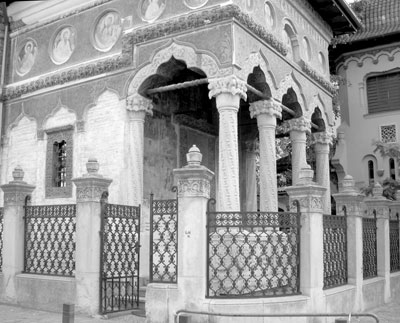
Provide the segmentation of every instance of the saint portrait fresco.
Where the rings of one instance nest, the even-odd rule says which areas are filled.
[[[16,71],[18,75],[22,76],[28,73],[31,69],[35,61],[36,56],[37,52],[37,46],[33,40],[27,40],[23,45],[19,51],[16,60]]]
[[[98,21],[94,31],[94,39],[96,48],[102,51],[106,51],[111,49],[115,44],[119,38],[122,31],[121,20],[120,15],[116,12],[112,11],[104,14],[101,17]]]
[[[59,31],[54,39],[52,46],[52,55],[53,61],[57,64],[61,64],[66,62],[71,56],[75,48],[76,37],[76,33],[72,27],[65,27]]]
[[[141,16],[144,21],[151,22],[157,19],[163,12],[166,6],[166,1],[168,0],[142,0],[140,3],[139,7],[139,11]]]
[[[188,7],[192,9],[194,9],[199,8],[205,5],[208,1],[209,0],[184,0],[184,4]]]

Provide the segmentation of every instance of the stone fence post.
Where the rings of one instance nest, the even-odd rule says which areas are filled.
[[[21,167],[17,166],[12,173],[14,180],[1,186],[4,193],[3,238],[3,289],[0,293],[1,299],[10,303],[17,303],[16,284],[16,275],[21,273],[24,269],[24,207],[26,199],[34,190],[36,186],[30,185],[23,181],[24,173]]]
[[[350,175],[346,175],[342,182],[341,188],[339,193],[333,194],[336,202],[336,206],[337,214],[343,215],[347,215],[347,244],[348,248],[347,253],[348,283],[356,286],[356,296],[354,300],[354,304],[349,304],[350,308],[356,311],[362,310],[363,307],[362,302],[363,270],[363,253],[362,220],[362,202],[365,196],[356,191],[355,187],[355,183],[353,179]]]
[[[382,196],[383,189],[379,183],[376,183],[373,189],[373,197],[364,200],[368,210],[368,216],[372,216],[375,211],[377,222],[377,266],[378,276],[385,278],[384,299],[384,303],[388,302],[391,296],[390,279],[390,249],[389,226],[389,209],[391,201]]]
[[[296,185],[286,188],[290,199],[291,206],[294,207],[293,201],[299,201],[301,214],[301,230],[300,237],[301,241],[300,248],[300,291],[311,298],[311,306],[310,311],[321,311],[323,307],[323,278],[324,274],[323,257],[323,208],[322,197],[327,189],[312,182],[313,172],[308,164],[299,171],[299,179]]]
[[[90,159],[86,165],[87,173],[81,177],[72,179],[76,187],[76,196],[77,202],[76,213],[76,271],[75,275],[76,279],[76,305],[78,310],[92,315],[99,313],[100,270],[100,252],[101,206],[100,202],[103,193],[108,191],[108,188],[113,180],[105,178],[98,174],[99,165],[96,159]]]

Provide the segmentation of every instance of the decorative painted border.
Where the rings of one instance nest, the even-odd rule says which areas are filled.
[[[312,68],[306,63],[302,60],[300,61],[300,65],[301,67],[303,72],[309,76],[317,82],[329,92],[332,94],[335,94],[337,90],[335,86],[329,81],[327,80],[320,74]]]

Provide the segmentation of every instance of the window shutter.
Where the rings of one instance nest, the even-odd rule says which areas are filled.
[[[368,110],[369,113],[375,113],[387,111],[400,110],[400,72],[374,76],[367,79],[367,88]]]

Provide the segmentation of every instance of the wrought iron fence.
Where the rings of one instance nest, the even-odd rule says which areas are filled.
[[[68,204],[70,205],[53,205],[33,206],[25,205],[25,219],[24,272],[26,273],[62,276],[74,276],[75,272],[75,243],[76,221],[76,205]]]
[[[391,219],[389,224],[390,230],[390,264],[390,270],[391,272],[400,271],[400,238],[399,233],[400,235],[399,227],[400,223],[399,222],[399,214],[397,213],[394,219]]]
[[[376,212],[374,209],[373,213],[374,217],[372,218],[363,218],[362,222],[363,234],[363,278],[365,279],[372,278],[377,276],[377,229],[376,216]]]
[[[178,221],[178,199],[162,200],[153,200],[153,193],[150,196],[150,209],[151,213],[150,228],[150,282],[165,283],[177,283],[177,256],[178,241],[177,237]]]
[[[336,215],[323,215],[323,249],[324,271],[324,288],[327,289],[346,284],[347,282],[347,225],[346,210],[344,207],[344,216]]]
[[[208,261],[207,272],[207,298],[222,298],[273,297],[300,294],[299,286],[300,280],[300,210],[297,202],[297,213],[281,212],[210,212],[210,206],[216,201],[212,199],[208,202],[207,221],[207,234],[208,240],[207,257]]]
[[[3,208],[0,208],[0,272],[2,272],[2,271],[3,255],[2,257],[3,251],[3,217],[4,217]]]
[[[138,307],[139,303],[139,270],[140,248],[140,207],[109,204],[107,203],[102,203],[101,246],[101,256],[100,310],[102,314],[129,310]]]

